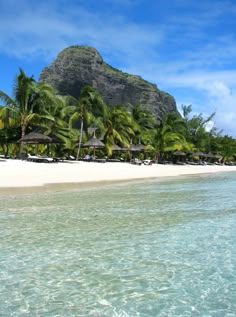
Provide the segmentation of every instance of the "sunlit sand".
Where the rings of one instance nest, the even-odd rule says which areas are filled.
[[[160,165],[162,164],[144,165],[139,166],[126,163],[113,163],[108,162],[104,163],[68,161],[55,163],[40,163],[17,160],[6,160],[0,162],[0,189],[23,188],[40,187],[52,184],[79,184],[81,185],[96,182],[105,182],[120,181],[137,180],[154,178],[159,179],[165,177],[173,177],[206,173],[227,172],[236,171],[236,166],[225,166],[211,165],[207,166],[179,165]]]

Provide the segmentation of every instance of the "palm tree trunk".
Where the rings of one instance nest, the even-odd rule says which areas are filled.
[[[25,125],[22,125],[21,130],[21,139],[25,136],[25,132],[26,128]],[[20,154],[24,153],[23,152],[23,150],[24,144],[22,140],[20,143]]]
[[[76,160],[80,159],[79,158],[79,155],[81,147],[82,141],[83,127],[83,120],[82,118],[81,123],[80,135],[79,142],[79,147],[78,148]]]

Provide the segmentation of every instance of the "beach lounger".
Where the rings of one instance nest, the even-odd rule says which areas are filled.
[[[36,155],[32,155],[28,154],[27,161],[35,162],[50,163],[54,162],[54,159],[50,157],[46,156]]]

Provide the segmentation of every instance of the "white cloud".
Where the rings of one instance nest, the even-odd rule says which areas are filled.
[[[178,104],[180,104],[180,100],[185,100],[200,112],[210,113],[216,111],[216,126],[224,129],[225,133],[230,133],[236,137],[236,131],[234,127],[235,118],[236,82],[236,70],[234,64],[236,57],[236,47],[234,34],[229,32],[220,32],[217,36],[211,37],[207,31],[209,27],[215,27],[225,13],[235,14],[236,10],[232,1],[214,1],[214,5],[209,1],[200,2],[183,0],[173,1],[173,9],[162,22],[157,19],[150,25],[148,20],[142,23],[135,22],[119,10],[119,5],[128,8],[137,6],[137,1],[127,0],[115,0],[115,7],[109,7],[109,0],[103,0],[104,10],[95,11],[88,4],[86,8],[83,1],[75,1],[55,0],[38,2],[27,0],[10,0],[0,3],[0,52],[20,58],[38,58],[49,61],[55,57],[59,51],[70,45],[90,45],[96,47],[106,61],[114,66],[130,73],[140,75],[145,79],[157,84],[160,88],[169,92],[173,91]],[[183,9],[181,15],[174,15],[175,7],[187,7],[191,4],[195,9],[191,15]]]
[[[189,74],[184,78],[183,83],[183,87],[187,87],[190,89],[194,100],[194,96],[198,94],[204,94],[204,97],[202,99],[202,104],[197,107],[201,112],[203,111],[209,114],[213,112],[216,112],[214,119],[215,124],[217,128],[222,129],[224,133],[232,135],[236,138],[236,131],[235,127],[236,117],[236,106],[235,102],[236,98],[236,71],[228,73],[228,77],[223,71],[221,77],[219,73],[203,73],[198,77]],[[194,106],[195,107],[194,103],[188,102]],[[180,82],[177,83],[180,85]]]
[[[125,69],[127,70],[125,71],[138,73],[147,77],[145,78],[157,84],[160,88],[169,92],[173,91],[179,110],[182,104],[188,105],[191,104],[194,112],[203,113],[206,117],[212,113],[216,112],[214,119],[215,126],[226,134],[236,137],[236,130],[235,126],[236,118],[236,70],[226,71],[203,70],[193,71],[185,70],[184,62],[180,63],[176,63],[170,64],[166,67],[162,65],[158,65],[154,64],[146,65],[145,69],[141,67]]]
[[[125,18],[119,15],[110,17],[108,12],[94,12],[78,5],[71,8],[69,5],[61,12],[59,7],[49,3],[46,7],[44,4],[38,7],[27,6],[28,1],[22,1],[25,5],[23,10],[19,10],[20,14],[13,14],[13,12],[9,12],[1,17],[0,32],[0,46],[2,52],[19,57],[39,55],[53,57],[62,49],[70,45],[83,44],[91,45],[106,52],[108,54],[116,52],[121,56],[140,52],[148,50],[152,46],[158,44],[162,36],[162,32],[153,30],[147,25],[142,25],[129,21]]]
[[[228,86],[223,82],[218,81],[214,81],[205,88],[208,90],[209,96],[209,101],[212,106],[216,108],[216,115],[215,120],[221,128],[222,127],[225,133],[236,136],[235,126],[236,118],[236,107],[235,103],[236,97],[236,87],[232,88]]]

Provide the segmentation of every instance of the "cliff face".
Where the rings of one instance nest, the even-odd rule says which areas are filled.
[[[156,85],[150,83],[137,76],[131,75],[118,70],[105,63],[99,54],[94,48],[83,46],[73,46],[67,48],[60,52],[56,59],[47,67],[43,69],[40,76],[40,80],[52,85],[60,95],[71,95],[79,99],[81,89],[85,85],[89,85],[95,87],[109,105],[124,105],[129,106],[141,104],[156,116],[163,116],[164,112],[172,111],[177,112],[176,103],[173,97],[167,93],[159,90]]]

